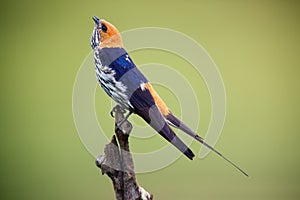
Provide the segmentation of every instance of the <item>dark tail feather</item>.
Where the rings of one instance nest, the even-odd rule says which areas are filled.
[[[187,126],[180,120],[175,116],[171,113],[164,117],[168,120],[167,121],[170,125],[175,127],[188,134],[194,138],[197,136],[201,138],[203,140],[202,138],[195,133]]]
[[[204,145],[208,148],[213,151],[229,163],[246,176],[248,176],[249,175],[234,163],[224,156],[218,151],[205,142],[203,138],[202,138],[191,130],[188,126],[187,127],[184,123],[171,113],[164,117],[166,118],[169,124],[183,131],[191,136]]]
[[[153,128],[161,135],[183,153],[190,159],[192,160],[195,155],[194,154],[180,139],[166,122],[164,117],[159,110],[157,106],[156,107],[155,105],[150,108],[146,107],[143,109],[136,110],[135,112],[140,116]]]
[[[174,132],[167,123],[166,123],[163,128],[159,131],[160,136],[161,135],[183,153],[191,160],[192,160],[195,155],[194,154],[180,139]]]
[[[230,160],[224,156],[219,152],[204,141],[200,136],[197,135],[196,134],[195,139],[204,145],[208,148],[213,151],[229,163],[242,173],[246,176],[250,176],[238,166]]]

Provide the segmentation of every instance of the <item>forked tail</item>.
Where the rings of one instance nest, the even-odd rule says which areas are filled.
[[[224,156],[222,154],[207,143],[205,142],[203,138],[202,138],[191,130],[189,127],[184,124],[184,123],[171,113],[164,117],[166,118],[168,123],[173,126],[183,131],[191,136],[204,145],[211,150],[217,154],[233,166],[246,176],[248,177],[249,175],[234,163]]]
[[[249,175],[238,166],[234,163],[224,156],[218,151],[205,142],[200,136],[196,135],[195,136],[194,138],[201,143],[211,150],[213,151],[221,157],[228,162],[242,173],[246,176],[248,177]]]

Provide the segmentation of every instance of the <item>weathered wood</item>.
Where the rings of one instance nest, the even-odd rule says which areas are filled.
[[[129,144],[128,140],[132,127],[131,123],[126,119],[118,128],[117,124],[125,119],[122,111],[119,107],[115,107],[115,134],[112,138],[111,142],[105,146],[104,150],[104,154],[97,157],[96,163],[99,168],[101,168],[102,174],[107,174],[112,181],[115,193],[116,199],[119,200],[152,200],[154,197],[141,187],[137,183],[134,170],[134,165],[131,153],[130,152]]]

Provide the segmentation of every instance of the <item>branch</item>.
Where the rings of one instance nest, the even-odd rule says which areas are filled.
[[[96,161],[96,165],[101,168],[102,174],[107,174],[112,181],[116,197],[117,200],[152,200],[154,197],[141,187],[137,183],[134,170],[134,165],[131,153],[130,152],[128,139],[130,133],[132,129],[132,124],[126,120],[118,127],[115,125],[115,132],[116,136],[113,135],[111,142],[105,146],[104,151],[104,155],[99,155]],[[115,109],[115,123],[116,124],[121,121],[125,119],[122,111],[118,105]]]

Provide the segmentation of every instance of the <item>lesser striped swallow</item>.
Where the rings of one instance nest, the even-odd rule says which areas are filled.
[[[121,35],[115,26],[105,20],[93,17],[95,24],[91,39],[91,46],[94,51],[94,60],[96,68],[96,76],[103,90],[118,104],[123,108],[129,111],[129,114],[133,113],[138,115],[144,119],[149,125],[168,141],[174,145],[178,149],[187,157],[192,160],[195,155],[180,139],[171,128],[170,126],[177,128],[188,134],[226,160],[245,175],[248,176],[244,171],[208,144],[198,135],[173,114],[156,92],[147,79],[139,70],[123,47]]]

